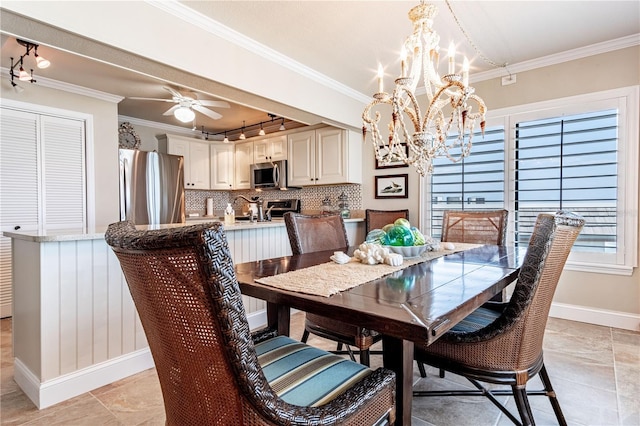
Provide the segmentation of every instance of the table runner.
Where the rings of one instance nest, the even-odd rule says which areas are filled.
[[[366,265],[352,258],[351,262],[344,264],[338,264],[332,261],[302,269],[255,280],[256,282],[285,290],[327,297],[352,288],[416,264],[454,253],[482,246],[481,244],[456,243],[453,250],[428,251],[417,257],[404,259],[403,265],[397,266],[391,266],[386,264]]]

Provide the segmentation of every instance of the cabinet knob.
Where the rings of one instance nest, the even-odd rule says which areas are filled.
[[[14,226],[14,230],[18,230],[22,227],[18,225],[16,226]]]

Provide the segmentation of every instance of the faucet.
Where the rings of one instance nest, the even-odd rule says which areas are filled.
[[[263,201],[258,196],[252,197],[250,199],[242,195],[238,195],[233,200],[234,204],[240,198],[244,200],[250,204],[256,204],[258,210],[257,213],[257,221],[260,222],[271,220],[270,213],[271,208],[267,211],[267,215],[266,220],[263,210]],[[250,220],[253,221],[253,215],[251,215]]]

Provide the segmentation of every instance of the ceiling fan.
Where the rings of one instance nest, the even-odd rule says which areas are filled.
[[[203,114],[213,119],[220,119],[222,115],[206,107],[229,108],[230,106],[226,101],[218,101],[199,99],[196,93],[190,92],[189,95],[184,95],[176,90],[166,86],[162,87],[172,94],[172,99],[133,97],[129,97],[129,99],[140,100],[149,100],[167,102],[171,102],[176,104],[162,114],[166,116],[173,114],[177,119],[186,123],[194,120],[195,115],[194,110]]]

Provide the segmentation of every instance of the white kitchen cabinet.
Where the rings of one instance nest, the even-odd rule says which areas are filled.
[[[281,136],[271,137],[266,139],[254,141],[254,162],[257,163],[274,161],[285,160],[287,159],[287,137],[283,135]]]
[[[295,133],[288,135],[288,185],[295,186],[321,185],[351,183],[362,183],[362,170],[361,157],[362,147],[357,134],[351,131],[329,127]]]
[[[210,144],[210,159],[211,169],[210,173],[211,177],[210,188],[216,190],[229,190],[233,189],[234,179],[235,150],[233,144],[217,143]]]
[[[180,136],[167,134],[159,138],[161,150],[169,154],[183,156],[184,158],[184,180],[186,189],[210,189],[210,156],[208,143],[200,142],[194,139]]]
[[[250,167],[253,163],[254,155],[254,142],[246,142],[235,144],[235,166],[234,189],[250,189]]]

